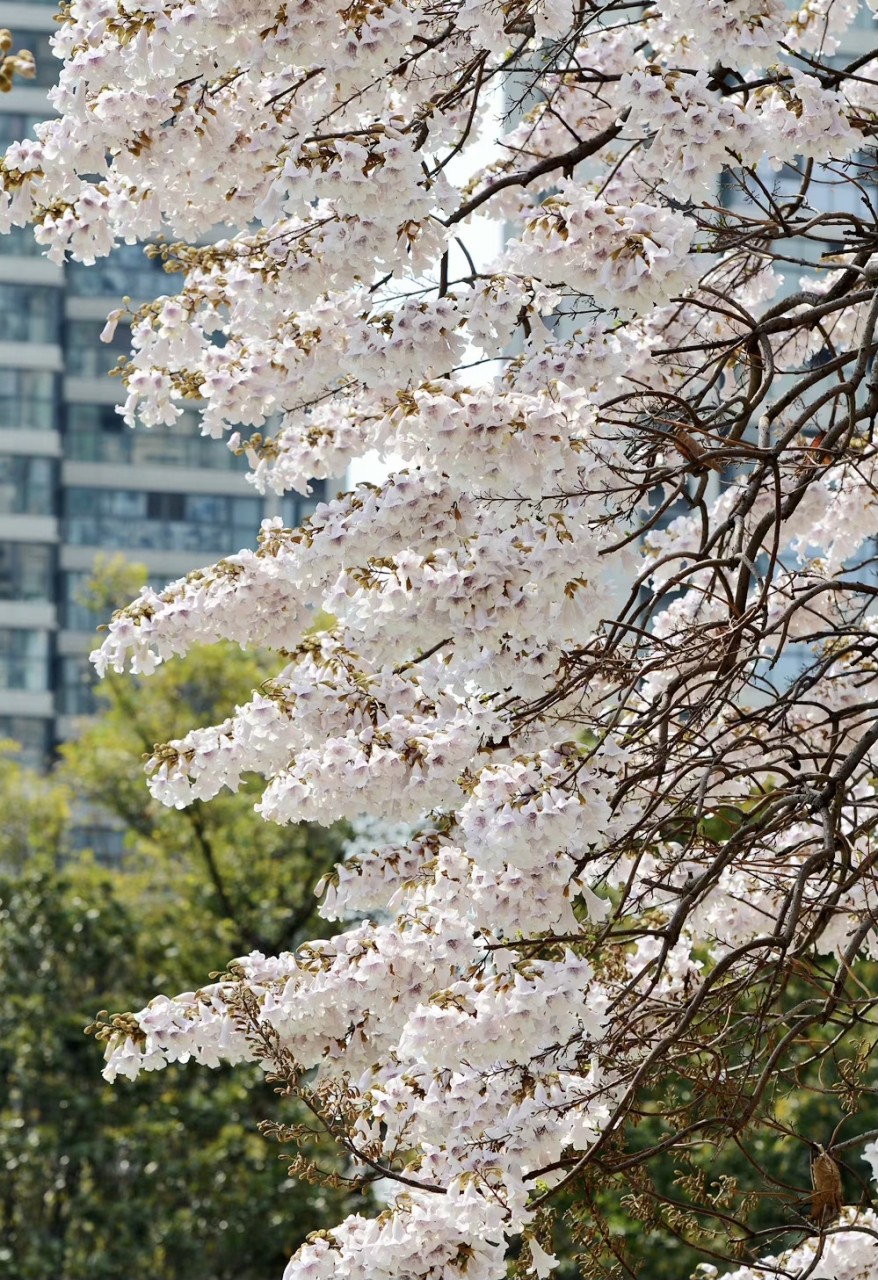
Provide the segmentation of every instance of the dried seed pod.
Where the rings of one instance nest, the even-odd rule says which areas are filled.
[[[839,1216],[842,1206],[841,1192],[842,1188],[840,1170],[833,1158],[824,1149],[819,1143],[812,1148],[811,1177],[813,1190],[812,1195],[812,1218],[822,1227],[830,1224]]]
[[[674,442],[679,453],[699,471],[707,467],[718,472],[722,472],[722,466],[718,463],[705,456],[705,450],[681,424],[676,427]]]

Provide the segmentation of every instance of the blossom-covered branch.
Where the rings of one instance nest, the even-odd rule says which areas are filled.
[[[791,15],[778,0],[663,0],[648,10],[621,0],[363,0],[341,8],[308,0],[72,0],[54,42],[64,62],[52,119],[0,163],[2,229],[32,221],[50,259],[92,262],[121,242],[145,241],[169,272],[169,293],[131,315],[133,354],[121,367],[127,424],[174,423],[187,399],[202,401],[204,432],[247,454],[258,490],[301,491],[374,450],[390,460],[388,478],[322,504],[300,530],[266,521],[258,545],[139,599],[113,618],[96,666],[145,673],[193,646],[225,638],[278,651],[278,675],[226,720],[159,747],[147,768],[153,794],[180,807],[261,774],[263,817],[279,822],[379,816],[406,825],[393,839],[363,840],[324,886],[323,914],[346,928],[291,955],[241,957],[207,986],[100,1024],[110,1079],[193,1058],[207,1066],[252,1059],[313,1111],[363,1181],[382,1176],[394,1190],[380,1218],[353,1216],[297,1251],[286,1278],[501,1280],[510,1251],[541,1278],[554,1267],[547,1214],[558,1197],[624,1175],[644,1221],[662,1205],[672,1228],[736,1275],[866,1277],[877,1231],[869,1190],[834,1218],[792,1195],[770,1232],[749,1226],[753,1197],[687,1180],[685,1202],[651,1189],[645,1170],[656,1153],[694,1142],[743,1143],[758,1123],[785,1132],[774,1102],[856,1027],[874,1039],[876,997],[857,975],[876,948],[878,619],[875,551],[878,275],[875,167],[878,57],[838,58],[839,37],[859,14],[854,0],[813,0]],[[647,1096],[664,1098],[666,1131],[654,1144],[630,1145]],[[846,1106],[856,1112],[869,1054],[845,1069]],[[486,219],[507,229],[494,258],[484,248]],[[671,1065],[690,1090],[685,1104],[665,1090]],[[613,1242],[588,1228],[586,1257]]]

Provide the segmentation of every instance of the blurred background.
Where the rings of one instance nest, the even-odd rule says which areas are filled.
[[[260,1119],[293,1120],[292,1107],[277,1100],[258,1068],[207,1070],[192,1064],[108,1086],[101,1078],[102,1048],[83,1032],[98,1010],[139,1009],[154,993],[194,990],[230,958],[258,949],[271,955],[334,929],[314,916],[313,884],[338,858],[345,831],[268,825],[253,812],[254,788],[179,812],[153,804],[144,785],[142,756],[156,741],[225,717],[270,671],[258,658],[218,646],[164,668],[143,687],[128,677],[111,678],[102,688],[100,709],[75,739],[61,745],[50,771],[28,768],[15,744],[0,745],[0,1274],[10,1280],[268,1280],[280,1277],[291,1252],[310,1233],[369,1201],[288,1178],[281,1148],[258,1133]],[[139,576],[116,566],[110,578],[116,589]],[[334,1157],[326,1153],[320,1163],[331,1171]]]

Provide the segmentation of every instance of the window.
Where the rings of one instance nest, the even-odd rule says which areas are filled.
[[[59,340],[60,317],[60,294],[57,289],[50,287],[3,283],[0,287],[0,341],[55,343]]]
[[[102,436],[106,435],[119,436],[130,430],[125,425],[121,416],[114,405],[72,403],[66,407],[66,434],[71,437],[77,437],[89,435]],[[99,460],[89,458],[83,460]]]
[[[280,513],[286,528],[296,528],[309,516],[313,513],[318,504],[327,500],[327,482],[323,480],[311,480],[310,485],[312,492],[308,497],[295,493],[287,493],[282,500]]]
[[[0,600],[19,601],[49,601],[52,597],[53,554],[50,546],[27,543],[0,543]]]
[[[91,852],[97,865],[119,865],[125,857],[125,831],[121,828],[93,825],[77,825],[71,829],[70,842],[72,849],[78,853]]]
[[[47,246],[41,245],[35,239],[33,228],[29,226],[23,227],[12,227],[7,234],[0,234],[0,254],[7,256],[40,256],[44,253]],[[0,150],[4,149],[0,143]]]
[[[119,323],[111,343],[103,343],[99,337],[105,325],[103,321],[76,320],[67,323],[65,362],[68,374],[84,377],[105,377],[112,368],[118,367],[118,355],[129,355],[131,342],[130,328],[127,324]]]
[[[809,207],[824,213],[850,213],[856,218],[870,217],[870,201],[874,200],[874,161],[871,152],[854,152],[842,167],[849,181],[840,182],[838,166],[814,164],[807,194]],[[754,203],[765,212],[767,205],[765,190],[781,202],[795,199],[801,189],[806,164],[801,158],[793,164],[785,163],[776,172],[765,159],[756,166],[757,182],[741,169],[725,169],[720,178],[720,201],[725,208],[746,216],[754,213]],[[789,256],[815,262],[820,248],[805,239],[793,238],[784,251]],[[787,276],[790,288],[797,288],[802,268],[797,265],[780,263],[777,268]],[[846,230],[842,222],[835,230],[841,238],[854,232]],[[840,55],[836,60],[843,67],[849,58]]]
[[[186,495],[174,493],[147,493],[146,498],[146,519],[165,522],[172,521],[182,521],[186,519]]]
[[[127,427],[113,405],[69,404],[66,411],[65,456],[78,461],[202,468],[245,472],[248,468],[246,457],[232,454],[221,440],[214,440],[200,434],[200,413],[188,407],[173,425],[139,426],[133,430]]]
[[[91,608],[88,603],[88,584],[94,575],[90,572],[84,571],[64,573],[62,588],[62,625],[69,630],[88,632],[94,632],[99,625],[107,622],[111,609],[106,607]],[[150,576],[146,581],[156,590],[162,590],[167,584],[167,575]]]
[[[55,425],[55,375],[47,371],[0,368],[0,428],[25,428],[50,431]]]
[[[44,88],[50,88],[57,83],[62,64],[53,54],[49,43],[52,33],[13,29],[13,52],[18,52],[22,49],[27,49],[33,54],[36,62],[36,75],[34,79],[19,82]]]
[[[59,681],[56,690],[57,707],[60,714],[77,716],[94,714],[99,709],[95,689],[97,677],[93,666],[85,656],[66,656],[59,659]]]
[[[18,744],[20,749],[16,754],[20,762],[27,767],[39,770],[45,768],[50,748],[51,736],[51,725],[49,721],[30,717],[0,716],[0,739],[10,740]]]
[[[16,142],[35,138],[35,126],[50,117],[48,113],[51,109],[47,107],[47,112],[43,114],[28,114],[12,112],[7,112],[0,113],[0,146],[5,150],[10,145]]]
[[[91,608],[85,603],[88,582],[92,575],[87,572],[64,573],[62,593],[62,624],[65,629],[94,632],[98,625],[107,619],[99,616],[99,611]]]
[[[88,585],[92,575],[87,572],[73,572],[64,574],[62,602],[62,625],[69,630],[94,632],[99,624],[108,621],[99,610],[90,608],[86,602]]]
[[[255,546],[263,505],[259,498],[193,495],[71,488],[66,491],[66,540],[73,544],[132,549],[150,549],[228,554],[245,545]]]
[[[51,459],[0,455],[0,514],[17,514],[50,515],[53,510],[54,482],[54,465]]]
[[[120,245],[106,258],[98,259],[94,265],[87,267],[80,263],[71,262],[68,267],[68,278],[70,293],[81,296],[105,296],[117,300],[124,296],[150,299],[176,289],[164,271],[161,259],[150,259],[145,254],[143,245]]]
[[[146,518],[147,493],[118,490],[101,490],[70,488],[65,493],[67,519],[82,519],[90,516],[101,521]]]
[[[194,495],[186,499],[186,511],[185,518],[201,524],[218,524],[229,517],[229,499],[220,496],[204,495]],[[183,518],[182,514],[171,518]]]
[[[0,629],[0,688],[34,691],[45,691],[48,687],[48,633],[34,630]]]

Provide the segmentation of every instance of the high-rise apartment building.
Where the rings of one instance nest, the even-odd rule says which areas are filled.
[[[174,283],[136,247],[123,247],[91,268],[73,263],[61,268],[45,260],[28,227],[0,237],[0,737],[15,738],[32,764],[46,761],[55,743],[75,733],[77,722],[95,707],[88,653],[94,647],[96,618],[82,602],[82,590],[99,553],[120,553],[146,567],[151,581],[161,584],[248,544],[254,547],[261,518],[271,513],[297,524],[321,495],[317,483],[313,498],[262,499],[245,480],[246,464],[218,442],[200,436],[197,408],[189,408],[174,428],[128,429],[114,409],[125,389],[107,373],[128,346],[128,330],[121,324],[110,346],[98,339],[107,314],[127,294],[133,305],[174,289]],[[60,67],[47,46],[57,5],[41,1],[0,2],[0,26],[12,30],[16,48],[29,48],[38,60],[36,81],[17,81],[11,92],[0,97],[0,153],[50,114],[46,94]]]

